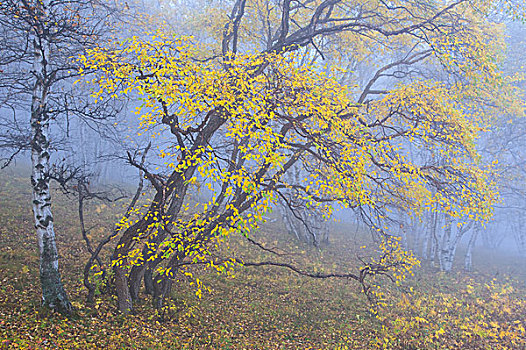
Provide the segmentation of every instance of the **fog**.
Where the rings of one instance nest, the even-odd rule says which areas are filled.
[[[60,279],[54,228],[54,198],[72,201],[71,214],[78,215],[80,238],[85,242],[82,280],[90,304],[102,293],[98,276],[112,286],[105,293],[115,296],[117,310],[129,315],[142,297],[149,298],[158,312],[169,305],[176,287],[186,278],[200,295],[205,289],[193,274],[202,266],[219,273],[233,274],[234,266],[270,266],[315,279],[339,277],[354,282],[378,312],[382,300],[375,288],[391,280],[397,283],[416,273],[461,278],[481,275],[481,284],[500,274],[526,282],[526,121],[525,117],[526,9],[521,1],[400,1],[176,0],[43,2],[9,0],[0,4],[0,162],[5,179],[27,176],[39,248],[43,304],[62,312],[71,313],[72,306]],[[332,272],[282,258],[304,253],[306,262],[336,256]],[[265,259],[243,260],[255,246]],[[98,235],[91,232],[90,219],[102,228]],[[110,212],[114,219],[101,219]]]

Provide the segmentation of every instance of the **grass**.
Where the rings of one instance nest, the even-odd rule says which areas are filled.
[[[498,270],[510,270],[509,265],[498,265],[476,256],[475,266],[481,266],[486,273],[466,274],[460,271],[449,275],[441,274],[426,266],[419,269],[413,277],[399,286],[392,284],[381,285],[388,304],[378,317],[372,316],[365,298],[355,282],[341,279],[314,280],[277,268],[238,267],[234,277],[199,269],[194,271],[211,291],[200,299],[195,296],[195,290],[185,280],[176,283],[166,316],[161,323],[147,299],[141,300],[134,315],[124,316],[116,312],[114,296],[100,295],[95,308],[84,305],[85,294],[80,277],[87,253],[79,231],[74,200],[54,191],[53,206],[63,279],[77,313],[73,318],[65,318],[39,307],[38,259],[30,205],[29,179],[17,172],[0,174],[0,318],[0,349],[87,349],[94,348],[117,349],[457,349],[526,349],[525,315],[526,311],[525,290],[521,283],[499,274],[499,280],[491,277]],[[263,227],[255,239],[269,246],[278,245],[293,254],[284,259],[314,271],[356,271],[358,264],[355,253],[365,238],[359,235],[360,242],[355,242],[344,235],[345,231],[355,231],[342,224],[337,224],[329,247],[320,250],[299,244],[279,230],[279,224]],[[91,238],[95,240],[107,234],[118,216],[118,210],[101,210],[100,203],[91,203],[87,208]],[[240,238],[232,238],[219,254],[231,254],[253,261],[272,259]]]

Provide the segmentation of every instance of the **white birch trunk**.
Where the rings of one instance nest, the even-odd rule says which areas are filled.
[[[456,253],[457,248],[463,235],[472,228],[473,222],[470,223],[461,227],[457,227],[453,232],[453,219],[446,214],[446,220],[444,235],[442,241],[442,246],[440,250],[440,267],[442,271],[449,272],[452,270],[452,267]]]
[[[48,174],[49,166],[49,119],[46,112],[48,85],[47,60],[49,56],[49,45],[44,38],[44,34],[39,27],[35,26],[33,36],[33,47],[34,53],[32,73],[35,79],[34,87],[32,93],[31,116],[30,120],[31,126],[31,147],[32,173],[31,177],[33,202],[32,204],[40,256],[40,276],[42,291],[43,305],[64,313],[69,313],[72,308],[62,284],[58,267],[58,256],[53,225],[53,216],[51,210],[51,199]],[[42,16],[39,20],[44,22],[44,12],[42,2],[36,2],[39,11]]]
[[[449,215],[445,214],[444,234],[443,234],[440,246],[438,250],[439,254],[439,262],[440,270],[448,272],[450,271],[450,267],[448,263],[448,258],[450,254],[450,250],[452,230],[452,220]]]

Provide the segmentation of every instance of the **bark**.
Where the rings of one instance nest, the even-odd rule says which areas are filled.
[[[48,133],[50,121],[46,111],[48,89],[47,78],[47,58],[49,54],[49,45],[44,39],[40,28],[33,28],[37,32],[33,37],[33,48],[34,52],[32,72],[35,78],[34,87],[32,93],[31,116],[31,147],[32,173],[31,177],[34,217],[40,256],[40,277],[42,289],[42,301],[44,306],[65,313],[70,313],[73,308],[63,287],[58,267],[58,255],[53,224],[53,217],[51,209],[51,199],[48,174],[50,157]]]
[[[457,248],[461,238],[473,226],[473,222],[458,228],[453,232],[453,219],[446,214],[446,222],[444,235],[442,238],[442,245],[440,251],[440,267],[442,271],[449,272],[452,270],[452,267]]]
[[[126,257],[130,246],[131,246],[133,238],[141,232],[141,227],[147,227],[150,222],[149,220],[144,220],[136,223],[127,229],[125,231],[121,237],[112,255],[111,260],[113,266],[115,289],[118,301],[118,310],[126,314],[131,312],[133,308],[133,303],[128,283],[128,267]]]
[[[147,290],[147,294],[151,294],[152,288],[149,288],[152,282],[151,280],[146,281],[146,277],[150,279],[153,277],[153,272],[146,274],[146,269],[154,270],[158,261],[152,261],[148,262],[157,252],[148,245],[143,248],[142,253],[143,258],[146,263],[136,265],[132,267],[128,281],[131,296],[133,301],[137,300],[138,298],[142,280],[145,278],[145,287]],[[159,244],[167,237],[168,233],[166,230],[160,230],[154,238],[149,240],[150,244],[157,246]]]
[[[154,285],[153,292],[153,305],[157,310],[161,310],[164,305],[165,298],[169,296],[173,282],[174,281],[161,275],[158,275],[154,282],[153,287]]]
[[[131,312],[133,308],[133,304],[131,295],[128,286],[128,282],[125,269],[119,266],[115,265],[113,271],[114,269],[115,288],[117,293],[118,301],[118,310],[124,313],[127,314]]]
[[[140,264],[142,265],[132,267],[129,278],[129,283],[128,281],[129,287],[130,295],[133,302],[138,301],[140,287],[146,268],[147,264]]]
[[[149,295],[153,295],[154,291],[154,284],[153,277],[154,271],[153,267],[148,266],[144,274],[144,277],[145,293]]]

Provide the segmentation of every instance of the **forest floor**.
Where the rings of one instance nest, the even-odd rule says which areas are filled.
[[[414,276],[399,285],[384,282],[380,287],[385,294],[386,305],[377,316],[371,314],[369,304],[355,281],[342,279],[310,279],[276,267],[236,267],[234,277],[197,268],[195,273],[210,291],[197,298],[194,286],[186,281],[176,283],[169,307],[161,320],[150,306],[151,302],[144,295],[134,314],[125,316],[117,312],[114,296],[99,295],[95,308],[85,305],[86,292],[80,276],[88,255],[80,233],[75,200],[55,191],[53,205],[62,276],[75,310],[75,316],[67,318],[40,308],[37,247],[32,221],[29,179],[14,171],[0,173],[0,349],[322,349],[526,349],[526,306],[523,263],[511,258],[506,262],[480,254],[474,255],[476,272],[466,273],[457,268],[456,272],[446,275],[425,264],[417,269]],[[330,244],[320,249],[299,244],[282,232],[281,224],[273,223],[263,227],[254,239],[270,247],[279,246],[281,250],[289,252],[282,260],[315,272],[356,272],[360,266],[356,256],[366,236],[351,225],[335,224]],[[96,240],[106,235],[122,214],[121,203],[112,208],[100,203],[92,203],[86,208],[91,239]],[[276,258],[264,253],[245,240],[233,237],[218,254],[234,255],[249,261],[262,261]]]

